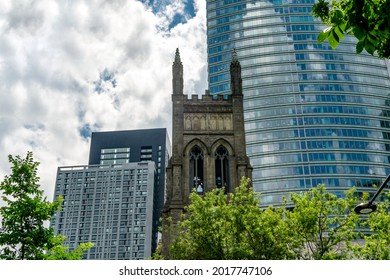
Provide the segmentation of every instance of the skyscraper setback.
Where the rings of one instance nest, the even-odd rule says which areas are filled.
[[[150,257],[157,245],[159,220],[164,202],[165,178],[165,168],[170,152],[170,142],[165,128],[120,131],[98,132],[92,133],[89,165],[58,167],[54,197],[62,195],[64,200],[62,209],[56,213],[52,220],[52,226],[56,234],[62,234],[69,236],[64,243],[73,250],[79,243],[90,241],[95,245],[83,257],[87,259],[142,259]]]
[[[151,160],[155,162],[156,167],[158,188],[155,192],[157,198],[156,202],[156,210],[160,215],[164,202],[165,176],[165,168],[170,155],[171,147],[170,141],[167,132],[167,128],[155,128],[153,129],[145,129],[118,131],[96,132],[92,132],[89,160],[89,165],[102,164],[102,165],[121,164],[132,162],[146,161]],[[156,216],[156,222],[160,218]]]
[[[207,0],[207,27],[209,88],[211,94],[230,94],[229,68],[231,50],[236,48],[242,67],[247,152],[253,167],[253,184],[255,190],[262,193],[262,203],[278,205],[283,195],[323,183],[338,196],[345,190],[355,185],[362,191],[372,190],[371,186],[384,178],[390,171],[389,163],[390,149],[389,97],[390,91],[389,71],[385,61],[366,54],[355,54],[355,39],[347,36],[335,51],[327,43],[319,44],[316,38],[324,26],[310,15],[314,0]]]

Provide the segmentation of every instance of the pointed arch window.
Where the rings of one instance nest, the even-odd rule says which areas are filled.
[[[229,181],[230,176],[229,171],[229,154],[227,150],[222,146],[221,146],[216,150],[215,155],[215,174],[216,184],[217,188],[220,188],[225,187],[225,191],[227,191],[229,187],[230,179]]]
[[[198,146],[194,146],[190,152],[189,156],[190,176],[190,184],[191,188],[190,190],[191,192],[193,188],[199,193],[203,193],[204,167],[204,157],[203,152]]]

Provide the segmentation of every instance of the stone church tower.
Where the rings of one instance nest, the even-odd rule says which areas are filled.
[[[243,96],[242,89],[241,66],[234,51],[230,68],[231,80],[231,95],[225,96],[211,96],[208,90],[199,100],[198,95],[193,95],[189,98],[183,94],[183,68],[178,48],[172,68],[173,75],[172,84],[173,88],[172,99],[173,112],[172,117],[173,126],[172,155],[166,170],[167,181],[166,198],[163,214],[163,247],[162,252],[164,256],[170,258],[168,249],[173,233],[165,230],[168,224],[166,218],[171,217],[173,224],[177,224],[189,200],[190,193],[195,189],[200,195],[212,189],[224,187],[226,192],[233,192],[235,187],[239,186],[242,176],[251,178],[252,170],[246,152],[243,113]]]

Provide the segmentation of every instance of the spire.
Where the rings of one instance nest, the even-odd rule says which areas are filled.
[[[179,49],[177,47],[175,55],[175,59],[172,66],[172,76],[173,90],[173,94],[183,94],[183,66],[180,57]]]
[[[232,62],[238,62],[238,58],[237,53],[235,48],[234,47],[232,54]]]
[[[174,63],[178,63],[177,64],[181,63],[180,55],[179,50],[177,47],[175,55],[175,59]]]
[[[242,88],[241,69],[240,63],[238,60],[236,49],[233,49],[232,56],[232,60],[230,66],[231,86],[231,94],[234,95],[242,95]]]

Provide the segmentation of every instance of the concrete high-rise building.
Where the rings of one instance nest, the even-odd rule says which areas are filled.
[[[211,94],[230,94],[229,67],[231,50],[236,49],[242,68],[247,153],[253,167],[253,185],[255,190],[262,193],[262,203],[279,205],[282,196],[323,183],[337,195],[342,195],[343,191],[356,185],[360,191],[372,191],[371,185],[383,180],[389,172],[390,141],[389,102],[390,87],[388,61],[377,59],[369,54],[355,54],[356,40],[347,36],[335,51],[327,43],[317,44],[317,37],[323,26],[310,13],[315,0],[207,0],[207,27],[209,88]]]
[[[62,209],[56,212],[51,224],[56,234],[61,234],[67,236],[64,244],[72,250],[80,243],[91,242],[95,245],[83,255],[85,259],[111,259],[115,260],[126,259],[142,259],[150,257],[156,244],[156,234],[153,221],[154,197],[154,193],[156,182],[156,169],[153,161],[134,163],[127,163],[115,165],[95,165],[58,167],[55,196],[61,195],[64,199]]]
[[[150,160],[155,162],[156,166],[158,184],[155,191],[156,199],[156,213],[154,223],[158,223],[164,203],[165,180],[165,170],[171,151],[171,145],[166,128],[157,128],[153,129],[145,129],[118,131],[98,132],[92,132],[89,159],[89,165],[102,164],[121,164],[131,162],[137,162]]]
[[[142,259],[151,255],[157,245],[158,237],[158,229],[165,197],[165,170],[169,157],[171,148],[169,139],[165,128],[160,129],[148,129],[121,131],[99,132],[92,133],[89,161],[89,165],[81,166],[58,167],[55,196],[60,195],[64,197],[64,205],[63,210],[57,212],[52,221],[52,226],[57,234],[63,234],[69,237],[65,243],[72,249],[79,243],[89,241],[96,245],[84,256],[88,259]]]

